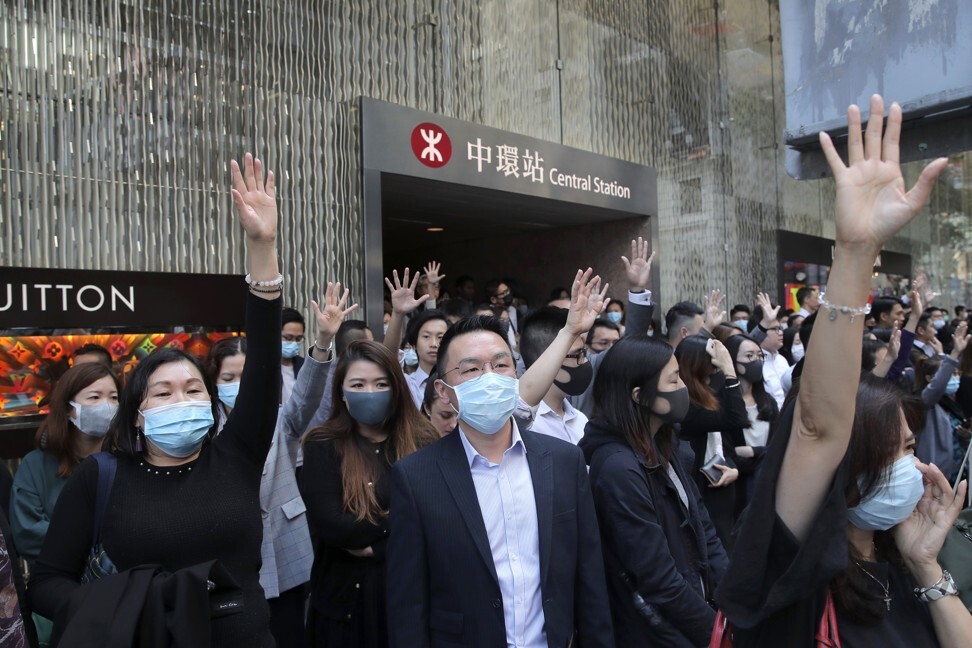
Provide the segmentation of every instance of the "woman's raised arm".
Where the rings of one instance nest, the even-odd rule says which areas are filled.
[[[249,256],[248,265],[251,290],[256,296],[270,300],[280,297],[280,283],[275,283],[280,276],[275,244],[277,233],[277,214],[274,175],[272,171],[267,172],[265,181],[262,162],[246,152],[243,171],[235,160],[231,161],[233,186],[231,192],[241,224],[246,234]]]
[[[899,163],[899,141],[902,119],[901,107],[895,103],[890,107],[886,132],[882,135],[884,104],[880,95],[872,96],[866,132],[862,134],[860,109],[855,105],[848,108],[848,166],[841,160],[829,136],[821,131],[820,142],[836,181],[836,242],[834,259],[825,296],[821,296],[812,344],[808,349],[793,426],[776,491],[776,512],[798,540],[804,538],[847,450],[854,416],[859,374],[849,363],[861,356],[863,323],[874,263],[884,244],[913,219],[926,202],[936,179],[948,161],[941,157],[927,166],[910,192],[906,190]]]

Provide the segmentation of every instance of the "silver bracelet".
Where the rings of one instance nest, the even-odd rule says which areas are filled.
[[[248,273],[243,280],[250,286],[273,287],[281,286],[284,280],[282,274],[278,274],[276,279],[269,281],[256,281],[251,279],[251,275]]]
[[[825,299],[825,293],[819,294],[819,305],[830,310],[828,318],[831,322],[837,319],[838,314],[842,314],[849,315],[853,324],[857,316],[867,316],[871,311],[871,304],[869,303],[857,308],[832,304]]]

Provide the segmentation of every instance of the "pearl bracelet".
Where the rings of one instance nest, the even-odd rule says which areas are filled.
[[[869,303],[857,308],[832,304],[825,299],[825,293],[819,294],[819,305],[829,309],[830,313],[828,317],[829,321],[835,321],[839,314],[849,315],[852,323],[856,320],[856,317],[869,315],[871,311],[871,304]]]
[[[251,275],[248,273],[243,280],[250,286],[275,287],[281,286],[284,280],[282,274],[278,274],[276,279],[269,281],[256,281],[251,279]]]

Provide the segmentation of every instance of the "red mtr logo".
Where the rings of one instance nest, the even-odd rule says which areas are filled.
[[[414,128],[411,135],[411,146],[414,154],[419,161],[430,168],[439,168],[445,165],[450,160],[452,152],[452,146],[450,138],[442,128],[432,123],[421,123]]]

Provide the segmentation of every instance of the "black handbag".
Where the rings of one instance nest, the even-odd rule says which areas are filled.
[[[96,498],[95,515],[91,547],[84,571],[81,578],[81,582],[87,584],[109,575],[117,574],[118,570],[106,553],[101,541],[101,533],[108,500],[112,487],[117,467],[117,458],[109,452],[100,452],[93,455],[98,464],[98,485]]]

